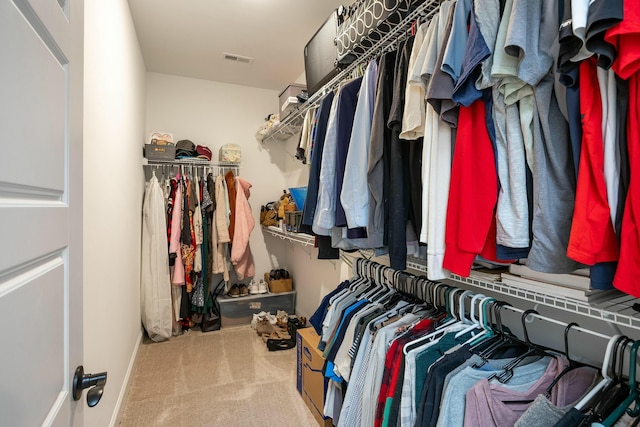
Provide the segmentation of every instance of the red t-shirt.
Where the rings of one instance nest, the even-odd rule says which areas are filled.
[[[573,218],[567,254],[568,257],[584,264],[591,265],[602,262],[609,262],[618,260],[618,241],[610,217],[610,210],[607,198],[607,191],[604,173],[604,146],[602,130],[602,104],[597,75],[597,60],[593,57],[583,61],[580,65],[580,105],[583,133]]]
[[[491,236],[492,220],[495,225],[494,212],[497,200],[497,191],[498,183],[493,148],[486,126],[484,101],[478,100],[468,107],[460,106],[457,134],[452,167],[446,223],[445,240],[446,244],[443,267],[456,274],[467,277],[476,256],[481,253],[495,253],[495,235]],[[486,247],[488,241],[494,243],[493,251]]]
[[[639,106],[640,88],[640,2],[633,0],[624,0],[624,18],[622,22],[608,30],[605,34],[605,40],[616,47],[617,55],[612,67],[621,78],[628,79],[629,99],[627,122],[627,139],[630,169],[630,182],[622,221],[620,241],[620,256],[618,266],[614,280],[614,287],[634,296],[640,297],[640,286],[638,280],[640,273],[640,198],[639,192],[640,188],[640,110]]]

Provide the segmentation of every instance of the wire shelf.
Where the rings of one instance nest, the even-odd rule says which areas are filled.
[[[304,233],[296,233],[283,231],[282,229],[274,226],[269,226],[267,227],[263,226],[263,231],[281,239],[300,244],[304,246],[313,246],[315,242],[315,237]]]
[[[565,297],[547,294],[505,284],[499,281],[492,281],[475,276],[475,272],[471,271],[470,277],[466,278],[452,273],[450,280],[497,293],[502,294],[569,312],[589,317],[619,325],[636,329],[640,329],[640,313],[634,310],[633,305],[639,300],[629,295],[623,294],[614,294],[619,296],[604,300],[589,303]],[[407,268],[425,273],[427,269],[424,260],[410,259],[407,263]]]
[[[241,167],[239,162],[232,162],[210,161],[206,159],[198,158],[187,158],[168,160],[160,160],[143,158],[143,166],[154,165],[198,165],[227,168],[233,168],[237,169]]]
[[[291,113],[278,124],[272,127],[262,140],[262,144],[270,141],[286,139],[294,135],[300,130],[304,116],[309,109],[318,105],[324,95],[333,90],[357,68],[382,53],[395,48],[402,37],[406,37],[411,30],[412,23],[419,19],[423,21],[429,21],[439,11],[440,0],[428,0],[418,6],[399,23],[371,47],[321,88],[296,110]]]

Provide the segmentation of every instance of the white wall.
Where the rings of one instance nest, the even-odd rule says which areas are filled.
[[[84,172],[84,366],[86,372],[108,371],[108,382],[99,405],[85,410],[85,425],[92,426],[114,425],[133,361],[141,336],[139,287],[140,275],[140,251],[142,188],[141,146],[144,136],[145,82],[146,72],[128,5],[127,0],[94,1],[85,0]]]
[[[313,314],[324,296],[333,289],[343,280],[351,276],[351,272],[347,265],[340,260],[317,260],[318,250],[312,247],[303,247],[299,244],[280,241],[274,237],[275,242],[273,246],[277,245],[286,247],[285,259],[286,267],[290,272],[294,280],[294,284],[297,294],[296,313],[308,317]],[[286,141],[280,143],[285,153],[286,162],[284,176],[288,187],[307,186],[309,174],[309,163],[305,165],[294,157],[298,142],[297,134]]]
[[[241,177],[252,184],[250,202],[256,223],[250,242],[256,268],[256,276],[260,277],[274,267],[283,265],[284,248],[277,247],[268,252],[264,241],[270,237],[263,235],[259,225],[260,206],[279,197],[286,184],[284,176],[287,155],[280,144],[274,143],[263,145],[256,140],[255,133],[268,115],[278,110],[278,92],[217,82],[153,73],[147,73],[147,104],[146,127],[147,134],[156,131],[172,133],[175,140],[188,139],[197,144],[209,147],[217,160],[220,146],[230,143],[241,145],[242,152]]]

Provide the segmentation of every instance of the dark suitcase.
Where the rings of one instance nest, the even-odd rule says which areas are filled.
[[[351,62],[348,57],[339,63],[336,45],[336,36],[340,20],[337,9],[331,14],[306,45],[304,50],[304,54],[306,81],[306,85],[309,95],[313,95],[316,92],[324,85],[337,75],[341,68],[349,64]]]

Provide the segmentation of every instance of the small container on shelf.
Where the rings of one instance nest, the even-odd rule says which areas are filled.
[[[228,162],[237,163],[241,162],[241,149],[239,145],[233,144],[225,144],[220,148],[219,153],[219,162]]]
[[[268,285],[270,293],[278,293],[291,292],[293,289],[293,282],[291,278],[285,279],[277,279],[271,280],[269,273],[265,273],[264,278]]]

